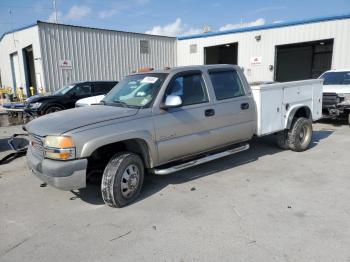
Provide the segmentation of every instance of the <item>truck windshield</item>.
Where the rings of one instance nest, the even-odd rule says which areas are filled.
[[[152,102],[157,94],[167,75],[168,74],[162,73],[148,73],[146,74],[141,74],[131,75],[126,77],[109,92],[101,102],[107,105],[113,105],[127,107],[148,107]]]
[[[323,75],[319,78],[324,79],[324,85],[350,85],[350,71],[344,71],[342,72],[328,72],[323,74]]]

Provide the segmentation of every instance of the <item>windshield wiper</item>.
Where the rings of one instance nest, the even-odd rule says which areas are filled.
[[[140,106],[132,105],[130,105],[122,101],[118,100],[111,101],[109,102],[101,100],[100,104],[101,102],[104,105],[109,105],[122,107],[129,108],[137,108],[137,109],[141,108]]]
[[[117,105],[121,105],[123,107],[128,107],[128,104],[122,101],[118,100],[113,100],[112,103]]]

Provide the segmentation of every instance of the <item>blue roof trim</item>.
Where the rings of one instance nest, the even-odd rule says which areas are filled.
[[[37,25],[37,23],[33,23],[35,24],[32,24],[18,28],[15,29],[10,31],[4,32],[0,38],[0,42],[4,37],[5,35],[17,32],[17,31],[21,31],[22,30],[27,29],[29,28]]]
[[[350,18],[350,14],[343,14],[345,15],[340,15],[314,18],[302,20],[288,22],[284,22],[272,24],[257,26],[247,27],[243,28],[224,31],[213,32],[184,36],[177,37],[178,40],[185,40],[199,38],[203,38],[222,35],[246,32],[261,30],[278,28],[290,26],[300,25],[305,24],[321,22],[336,20],[348,19]]]

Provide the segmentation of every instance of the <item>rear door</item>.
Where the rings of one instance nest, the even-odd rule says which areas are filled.
[[[210,108],[208,92],[201,71],[191,71],[184,73],[180,73],[174,76],[166,89],[163,101],[165,101],[167,95],[177,95],[182,98],[183,104],[180,108],[174,108],[162,110],[160,114],[155,115],[154,123],[156,132],[156,139],[159,155],[159,161],[162,165],[167,162],[206,150],[211,146],[206,143],[209,139],[209,132],[207,124],[208,118],[207,112]]]
[[[208,118],[208,124],[210,127],[210,139],[208,142],[213,147],[218,147],[250,139],[254,134],[256,126],[256,113],[254,101],[251,92],[248,93],[244,86],[239,74],[234,68],[223,68],[221,69],[212,69],[208,70],[208,75],[214,92],[215,100],[212,105],[215,110],[215,114],[213,118]]]

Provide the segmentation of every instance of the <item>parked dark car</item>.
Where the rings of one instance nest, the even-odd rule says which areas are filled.
[[[47,114],[67,109],[74,108],[77,100],[87,97],[106,94],[119,82],[116,81],[95,81],[91,82],[81,82],[72,84],[61,88],[54,92],[50,94],[44,95],[37,95],[30,97],[26,100],[25,111],[30,114],[34,116],[38,116]]]

